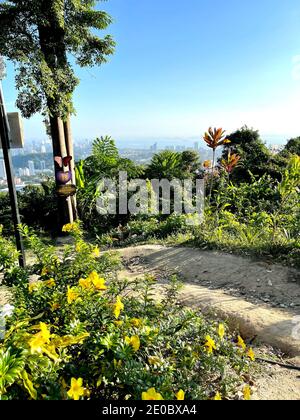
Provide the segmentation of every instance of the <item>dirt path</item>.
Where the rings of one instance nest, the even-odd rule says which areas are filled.
[[[275,308],[279,308],[300,314],[300,271],[295,269],[268,262],[256,261],[246,258],[233,255],[210,251],[203,251],[199,249],[178,247],[166,247],[158,245],[144,245],[125,249],[126,259],[138,258],[133,264],[145,263],[149,269],[167,270],[171,272],[178,272],[186,281],[206,287],[211,290],[222,290],[231,296],[240,297],[252,303],[264,303]]]
[[[209,252],[188,248],[173,248],[156,245],[144,245],[120,250],[126,268],[120,275],[124,277],[135,278],[143,276],[145,272],[155,274],[158,280],[158,284],[163,284],[167,276],[177,273],[186,285],[180,295],[180,299],[185,305],[199,308],[207,314],[227,320],[232,327],[238,327],[245,338],[253,340],[259,353],[265,351],[265,344],[273,346],[266,351],[267,359],[275,346],[290,356],[284,359],[284,363],[300,366],[300,336],[293,339],[293,334],[300,311],[300,290],[299,271],[278,265],[254,261],[240,257],[214,252]],[[300,372],[267,364],[263,366],[262,372],[257,374],[255,380],[256,392],[252,399],[263,400],[300,400]]]

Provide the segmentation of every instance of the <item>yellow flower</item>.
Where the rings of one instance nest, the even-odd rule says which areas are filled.
[[[148,389],[148,391],[142,393],[142,400],[150,401],[153,400],[163,400],[163,398],[161,394],[156,392],[155,388],[150,388],[152,389]]]
[[[142,321],[140,319],[136,318],[132,318],[130,321],[131,325],[137,328],[141,327],[142,323]]]
[[[62,229],[63,230],[61,231],[66,233],[72,231],[73,226],[72,225],[71,223],[64,225]]]
[[[138,336],[134,336],[130,338],[129,337],[125,337],[125,342],[133,348],[136,353],[139,349],[141,344],[140,342],[140,338]]]
[[[216,347],[215,341],[208,335],[207,337],[206,335],[206,340],[207,340],[205,344],[206,347],[209,354],[213,353],[213,349],[214,350],[218,349]]]
[[[177,400],[182,401],[185,399],[185,392],[181,389],[176,395]]]
[[[54,279],[52,278],[50,279],[43,282],[43,283],[46,287],[51,288],[55,287],[56,284]]]
[[[64,227],[63,225],[62,232],[69,233],[80,233],[80,229],[77,223],[75,221],[74,223],[70,223],[65,225]]]
[[[218,334],[222,341],[223,337],[224,339],[225,333],[225,328],[224,324],[219,324],[218,330]]]
[[[251,347],[247,353],[247,355],[254,363],[255,359],[255,354],[252,348]]]
[[[97,246],[93,249],[92,253],[92,257],[97,258],[99,258],[100,254],[100,250],[98,246]]]
[[[85,391],[83,387],[82,388],[83,380],[82,378],[77,379],[73,378],[71,380],[71,385],[70,389],[67,393],[68,396],[74,400],[79,400],[85,393]]]
[[[41,353],[45,344],[45,340],[44,339],[40,333],[36,333],[29,341],[29,345],[31,350],[31,353]]]
[[[96,290],[103,291],[107,289],[107,287],[105,284],[106,282],[104,278],[100,278],[97,272],[95,272],[95,271],[91,273],[88,278],[92,283],[94,286]]]
[[[89,278],[85,279],[80,279],[79,282],[79,286],[83,288],[81,289],[87,289],[87,290],[91,288],[91,282]]]
[[[121,326],[125,323],[121,320],[116,320],[118,321],[114,321],[114,324],[117,326]]]
[[[49,328],[48,328],[47,324],[41,322],[40,325],[40,333],[41,333],[43,338],[48,342],[50,338],[51,333],[50,332]]]
[[[214,400],[222,400],[222,398],[219,392],[218,391],[213,399]]]
[[[249,385],[245,386],[243,391],[244,399],[245,400],[251,400],[251,389]]]
[[[41,353],[45,344],[49,343],[51,334],[50,331],[45,323],[40,323],[40,332],[36,333],[29,341],[29,345],[31,349],[31,353]]]
[[[121,300],[120,296],[118,296],[115,304],[114,305],[114,315],[117,320],[120,316],[121,311],[124,310],[124,305]]]
[[[68,304],[70,304],[75,301],[79,298],[79,294],[75,289],[71,288],[68,285],[67,298]]]
[[[238,341],[237,345],[244,350],[246,349],[246,345],[244,341],[241,336],[238,336]]]
[[[93,280],[93,284],[96,290],[101,291],[103,291],[107,289],[107,286],[105,285],[106,281],[104,278],[98,278],[97,280]]]

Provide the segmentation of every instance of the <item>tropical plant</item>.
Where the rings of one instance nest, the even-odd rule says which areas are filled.
[[[205,134],[204,134],[203,138],[208,147],[212,149],[213,150],[213,154],[211,171],[211,179],[210,186],[209,201],[211,200],[214,174],[216,162],[216,151],[218,147],[223,146],[226,144],[230,143],[230,141],[224,135],[226,131],[221,128],[217,129],[218,128],[212,129],[211,126]]]
[[[182,173],[182,163],[181,154],[178,152],[174,152],[167,150],[161,152],[154,155],[146,171],[146,177],[149,179],[166,179],[171,180],[175,178],[181,178],[183,174]]]
[[[239,155],[235,154],[232,154],[229,150],[228,156],[226,160],[224,159],[221,160],[221,166],[226,172],[228,176],[228,179],[230,179],[230,176],[235,167],[237,166],[241,158]]]

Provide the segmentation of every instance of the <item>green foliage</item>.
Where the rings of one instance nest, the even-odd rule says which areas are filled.
[[[17,67],[16,86],[19,93],[17,104],[24,117],[28,118],[37,112],[41,112],[46,115],[59,116],[64,118],[73,111],[72,94],[78,82],[68,58],[71,53],[80,67],[99,65],[107,61],[107,57],[113,53],[115,44],[109,35],[100,38],[93,33],[93,29],[104,30],[111,24],[111,19],[107,13],[94,10],[95,1],[86,1],[82,2],[70,0],[63,1],[59,0],[44,1],[36,0],[30,2],[21,0],[3,1],[0,5],[0,47],[1,53],[15,63]]]
[[[297,138],[290,139],[287,143],[284,149],[280,154],[281,155],[285,157],[287,157],[291,154],[298,155],[300,156],[300,137],[295,137]]]
[[[99,183],[103,178],[107,178],[118,181],[120,171],[126,172],[128,180],[143,177],[144,169],[130,160],[120,157],[119,153],[114,140],[107,136],[96,139],[93,144],[93,151],[92,155],[80,163],[76,171],[79,190],[78,191],[78,207],[80,218],[83,222],[86,229],[92,234],[104,233],[103,231],[127,222],[128,220],[127,216],[99,215],[96,209],[96,203],[101,193],[99,190]]]
[[[193,215],[179,215],[174,213],[167,217],[163,217],[159,218],[155,217],[144,217],[136,218],[128,222],[124,227],[112,229],[105,234],[98,236],[99,244],[104,245],[110,244],[111,245],[122,245],[135,243],[152,239],[163,239],[174,234],[182,234],[193,231],[193,224],[195,221]]]
[[[299,193],[300,183],[300,158],[292,155],[283,173],[281,182],[276,181],[266,175],[258,179],[251,174],[252,182],[235,185],[233,183],[225,184],[216,192],[214,205],[206,209],[205,222],[199,227],[195,234],[194,242],[201,246],[251,253],[272,256],[294,265],[300,266],[300,246],[299,223],[300,201]]]
[[[14,244],[9,241],[2,236],[2,225],[0,225],[0,272],[6,269],[12,268],[17,262],[18,260],[18,253],[15,248]]]
[[[86,399],[97,400],[101,399],[138,400],[142,398],[142,394],[153,388],[167,400],[175,399],[179,390],[183,390],[186,399],[197,400],[214,399],[218,392],[222,398],[235,398],[244,383],[244,375],[251,367],[251,356],[223,324],[208,321],[198,313],[181,307],[177,301],[177,293],[180,287],[175,277],[157,294],[157,284],[154,277],[146,275],[142,281],[120,280],[115,271],[117,262],[115,254],[109,253],[99,254],[98,250],[83,241],[83,235],[78,224],[69,224],[63,229],[74,237],[74,243],[66,248],[61,255],[41,243],[38,237],[25,226],[20,229],[35,253],[39,264],[31,268],[37,277],[29,283],[21,282],[14,289],[14,312],[10,318],[6,318],[7,332],[0,344],[0,399],[42,399],[47,400]]]
[[[55,185],[53,181],[48,180],[43,182],[40,186],[27,186],[22,192],[18,192],[18,200],[20,213],[22,222],[36,228],[45,230],[54,235],[58,233],[57,229],[57,202],[56,198]],[[4,228],[4,233],[8,235],[13,233],[13,227],[9,195],[6,193],[0,193],[0,224],[2,224]]]
[[[11,349],[4,351],[2,348],[0,351],[0,397],[6,393],[6,389],[14,383],[21,375],[24,370],[24,363],[23,358],[16,355],[11,354]]]
[[[180,179],[184,179],[194,177],[197,169],[199,169],[200,165],[199,155],[195,152],[191,151],[187,151],[180,153],[166,150],[166,151],[161,152],[154,155],[151,162],[147,168],[146,173],[146,178],[151,179],[166,179],[171,180],[175,178]]]
[[[241,158],[240,165],[235,170],[231,176],[231,179],[235,182],[247,182],[251,181],[251,177],[249,173],[260,176],[264,175],[267,171],[267,167],[271,161],[272,156],[270,152],[264,144],[259,135],[259,132],[245,126],[228,136],[229,143],[224,146],[223,158],[226,159],[228,155],[228,151],[238,154]]]

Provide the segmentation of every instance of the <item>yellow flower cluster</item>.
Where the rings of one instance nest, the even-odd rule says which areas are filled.
[[[99,276],[97,272],[94,271],[89,275],[87,279],[80,279],[79,281],[79,285],[82,289],[89,290],[93,288],[97,290],[98,291],[103,291],[107,290],[106,281],[105,279]]]
[[[77,234],[81,233],[80,227],[79,227],[78,223],[74,222],[75,223],[70,223],[63,226],[62,231],[62,232],[67,233],[72,233]]]
[[[217,349],[215,341],[208,335],[207,335],[205,339],[206,339],[205,347],[206,347],[208,353],[210,354],[214,353],[212,352]]]
[[[59,357],[56,351],[59,348],[64,348],[76,344],[82,344],[85,339],[89,337],[89,333],[83,333],[77,336],[64,336],[62,337],[51,334],[50,326],[46,324],[41,322],[38,326],[32,328],[39,330],[38,332],[29,338],[28,343],[32,354],[41,354],[43,353],[56,362],[59,361]]]
[[[116,302],[113,306],[113,310],[115,318],[118,320],[120,316],[122,310],[124,310],[124,305],[121,300],[120,296],[118,296],[116,300]]]
[[[67,293],[67,301],[69,305],[76,301],[78,301],[80,298],[80,293],[74,288],[70,288],[72,287],[68,286]]]
[[[244,351],[248,350],[247,349],[247,347],[242,337],[240,336],[238,336],[238,340],[237,345]],[[250,348],[247,352],[246,354],[249,358],[251,361],[255,361],[255,354],[252,348]]]
[[[100,277],[97,272],[93,271],[86,279],[80,279],[78,284],[81,289],[86,290],[91,290],[95,291],[100,292],[107,290],[106,281],[105,279]],[[81,296],[80,292],[78,288],[68,286],[67,294],[67,298],[68,304],[72,304],[72,303],[80,300]]]
[[[125,339],[126,344],[130,345],[134,350],[136,353],[140,348],[141,344],[140,342],[140,338],[138,336],[134,336],[130,338],[131,337],[126,336]]]

